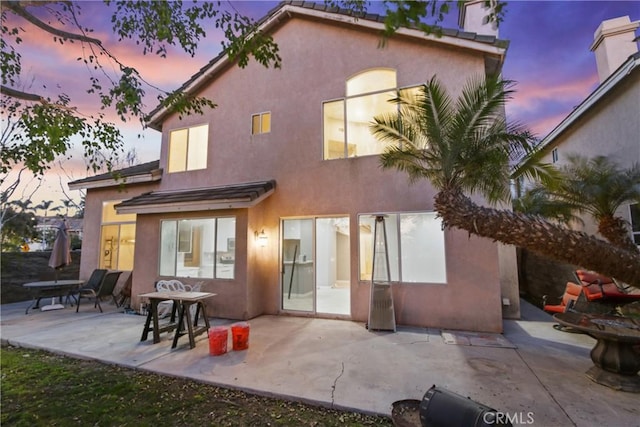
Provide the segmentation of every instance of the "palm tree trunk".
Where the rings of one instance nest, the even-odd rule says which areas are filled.
[[[614,244],[626,250],[636,253],[640,253],[636,244],[631,238],[625,219],[609,216],[600,219],[598,226],[599,233],[609,241]]]
[[[435,196],[435,207],[447,228],[454,227],[465,230],[470,233],[527,249],[549,258],[599,272],[604,275],[610,276],[636,287],[640,287],[640,255],[621,248],[588,234],[559,226],[539,218],[509,211],[490,208],[477,205],[469,198],[455,189],[444,189]]]

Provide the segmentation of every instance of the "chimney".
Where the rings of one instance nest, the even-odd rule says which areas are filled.
[[[640,21],[631,22],[629,16],[625,16],[608,20],[602,22],[594,34],[594,41],[591,46],[590,50],[595,52],[598,73],[601,84],[609,76],[632,55],[638,52],[637,44],[635,40],[635,31],[640,25]]]
[[[485,35],[498,37],[498,28],[495,22],[489,22],[489,16],[493,9],[494,0],[472,0],[464,3],[460,9],[458,24],[463,31],[468,32],[472,32],[481,35]]]

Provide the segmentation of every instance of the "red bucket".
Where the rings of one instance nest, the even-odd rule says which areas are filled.
[[[246,322],[239,322],[241,323],[236,323],[231,326],[233,349],[235,351],[248,349],[249,334],[250,328],[249,324]]]
[[[228,330],[225,326],[218,326],[216,327],[212,327],[208,330],[209,344],[209,349],[210,355],[215,356],[224,354],[227,352]]]

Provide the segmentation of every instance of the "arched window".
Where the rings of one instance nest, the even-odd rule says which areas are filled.
[[[395,90],[397,86],[396,79],[396,71],[392,69],[374,69],[359,73],[347,80],[346,85],[346,97],[361,95],[376,92],[383,90]]]
[[[388,101],[397,95],[396,71],[388,68],[379,68],[364,71],[353,76],[346,81],[346,96],[342,99],[325,102],[323,106],[323,118],[324,160],[380,154],[383,152],[386,144],[377,140],[371,133],[369,128],[374,116],[381,114],[395,112],[396,106]]]

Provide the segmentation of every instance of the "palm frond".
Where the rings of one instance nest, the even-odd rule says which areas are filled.
[[[398,106],[398,112],[377,116],[371,126],[371,131],[380,140],[391,144],[381,157],[382,168],[394,168],[406,172],[411,180],[426,178],[437,188],[456,188],[469,193],[478,192],[491,202],[509,199],[510,155],[516,147],[530,149],[531,135],[518,126],[514,127],[507,126],[504,117],[504,102],[510,95],[512,82],[494,77],[484,79],[477,76],[465,85],[459,98],[454,102],[437,78],[433,77],[416,92],[402,91],[391,101]]]
[[[568,155],[569,163],[561,169],[561,178],[554,186],[547,186],[558,198],[576,204],[582,212],[587,212],[597,220],[615,216],[618,209],[624,204],[640,201],[640,168],[636,163],[627,169],[623,169],[607,157],[599,156],[588,158],[578,155]]]
[[[551,192],[541,184],[528,190],[520,197],[514,200],[513,205],[514,211],[524,213],[530,215],[535,215],[546,219],[553,220],[566,225],[573,223],[584,224],[584,221],[576,214],[577,210],[577,206],[573,203],[555,198]]]

